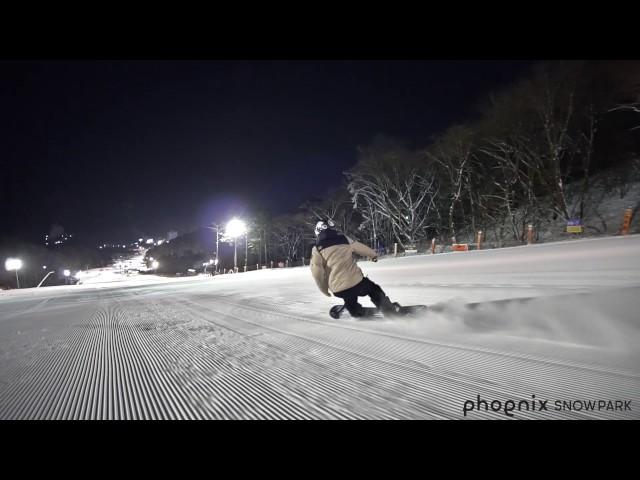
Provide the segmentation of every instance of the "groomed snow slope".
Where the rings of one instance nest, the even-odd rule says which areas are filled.
[[[0,293],[0,419],[183,419],[358,418],[375,419],[640,418],[640,235],[490,250],[410,257],[359,263],[367,275],[382,286],[392,299],[403,304],[427,303],[433,308],[420,318],[362,320],[329,318],[328,309],[340,299],[324,297],[316,288],[307,267],[175,280],[146,276],[116,283],[33,289]],[[504,411],[491,411],[491,400],[505,405],[508,400],[536,405],[536,410]],[[599,410],[588,409],[586,402],[602,402]],[[539,400],[547,401],[547,411],[538,411]]]

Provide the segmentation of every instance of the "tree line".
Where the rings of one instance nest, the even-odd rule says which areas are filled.
[[[422,144],[380,135],[357,149],[357,162],[344,175],[343,184],[306,202],[293,213],[277,216],[257,211],[249,223],[247,263],[252,266],[284,261],[298,265],[309,256],[314,240],[313,227],[318,219],[332,218],[342,231],[375,248],[389,250],[395,242],[403,249],[416,248],[435,238],[440,243],[471,241],[478,230],[485,232],[487,241],[524,241],[528,224],[538,227],[577,218],[593,231],[607,230],[598,220],[598,206],[604,195],[616,189],[622,191],[640,178],[640,61],[557,61],[536,64],[527,74],[511,85],[481,99],[467,121],[449,127]],[[244,239],[240,239],[241,257],[244,266]],[[640,199],[636,199],[635,209],[640,208]]]

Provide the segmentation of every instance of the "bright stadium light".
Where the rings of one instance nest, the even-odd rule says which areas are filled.
[[[159,262],[157,261],[153,261],[152,263],[152,267],[155,271],[159,266]]]
[[[226,227],[226,234],[232,238],[236,238],[244,234],[246,230],[246,226],[243,221],[236,218],[234,218],[230,221],[229,221]]]
[[[69,277],[71,273],[70,270],[66,269],[63,272],[63,274],[65,277]]]
[[[237,272],[237,237],[246,234],[247,230],[246,225],[243,221],[236,218],[231,219],[226,226],[225,234],[234,239],[234,272]]]
[[[5,263],[5,267],[7,271],[14,270],[18,270],[22,268],[22,262],[20,259],[12,258],[8,258]]]
[[[18,272],[18,270],[22,268],[22,264],[23,265],[21,260],[16,258],[8,258],[5,262],[5,267],[7,271],[15,270],[17,286],[18,290],[20,288]]]

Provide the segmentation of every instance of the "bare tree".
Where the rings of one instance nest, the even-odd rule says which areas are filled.
[[[461,218],[464,218],[464,211],[462,205],[463,197],[470,189],[467,184],[470,178],[470,171],[473,146],[470,129],[462,126],[456,126],[448,130],[431,148],[426,151],[426,155],[438,166],[442,177],[442,182],[445,186],[444,192],[449,201],[447,212],[449,236],[456,242],[457,232],[455,219],[456,207],[461,208]]]
[[[309,229],[305,222],[305,216],[301,214],[284,215],[276,219],[271,233],[274,241],[283,257],[291,262],[300,259],[304,254],[304,240],[307,235]]]
[[[310,215],[306,225],[311,227],[319,220],[330,219],[334,221],[339,229],[345,233],[351,233],[354,229],[354,210],[350,195],[346,185],[343,187],[329,191],[322,199],[315,199],[306,202],[300,207]]]
[[[349,189],[352,195],[354,205],[361,213],[365,219],[372,226],[375,237],[380,220],[386,220],[390,225],[395,239],[405,248],[409,245],[415,245],[420,239],[425,237],[427,229],[435,226],[433,219],[436,205],[435,201],[438,191],[434,176],[430,176],[414,168],[402,173],[398,167],[391,167],[391,172],[377,172],[365,169],[357,169],[348,173],[349,182]]]
[[[608,110],[608,112],[631,112],[640,114],[640,102],[636,103],[622,104]],[[631,127],[630,130],[635,130],[640,129],[640,125],[636,125],[638,126]]]

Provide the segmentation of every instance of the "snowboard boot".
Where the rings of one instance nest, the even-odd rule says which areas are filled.
[[[387,296],[383,296],[381,300],[379,305],[375,305],[384,313],[397,313],[399,310],[399,304],[391,302],[391,301]]]

